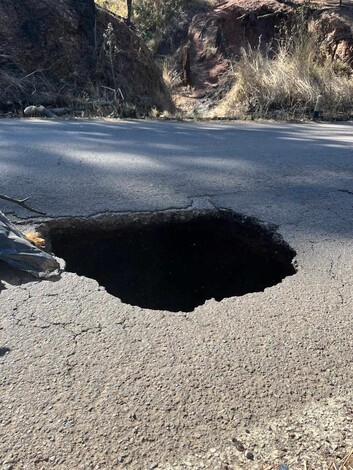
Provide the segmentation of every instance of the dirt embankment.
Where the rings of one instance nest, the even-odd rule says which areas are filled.
[[[301,27],[316,39],[317,50],[312,53],[321,54],[323,59],[328,58],[352,67],[353,59],[353,8],[339,8],[337,4],[310,3],[310,5],[304,4],[300,1],[294,2],[278,0],[227,0],[211,4],[208,11],[195,15],[190,22],[188,33],[177,54],[180,71],[182,67],[182,54],[186,43],[189,50],[191,67],[190,78],[191,92],[181,88],[174,90],[177,102],[183,109],[197,105],[191,98],[196,98],[201,112],[220,100],[228,90],[237,68],[237,62],[243,50],[257,49],[270,56],[276,54],[276,48],[293,35],[293,28]]]
[[[0,0],[0,112],[12,114],[24,109],[27,105],[64,106],[84,114],[133,116],[148,112],[153,108],[172,111],[174,106],[160,70],[150,52],[135,30],[128,27],[123,19],[95,5],[93,0],[25,0],[15,3],[11,0]],[[317,3],[306,4],[279,0],[227,0],[219,2],[190,4],[180,17],[179,26],[171,24],[156,46],[156,53],[173,57],[172,88],[175,103],[184,111],[197,110],[202,115],[218,103],[228,92],[233,82],[241,50],[250,48],[273,52],[299,17],[306,21],[310,32],[317,38],[318,47],[315,53],[350,66],[353,61],[353,13],[348,7],[342,9]],[[189,66],[188,76],[186,82],[183,63]],[[186,49],[189,57],[184,61]]]
[[[58,106],[67,105],[85,110],[94,109],[107,115],[107,111],[138,113],[147,111],[153,107],[160,109],[172,109],[172,103],[159,69],[156,65],[150,52],[137,35],[127,26],[123,20],[106,11],[96,7],[93,0],[24,0],[20,2],[9,0],[0,0],[0,107],[3,112],[13,112],[30,104],[38,104]]]

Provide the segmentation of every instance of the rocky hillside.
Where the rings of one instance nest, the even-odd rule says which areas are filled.
[[[96,7],[93,0],[26,0],[17,3],[11,0],[0,0],[0,109],[4,112],[14,112],[30,104],[38,105],[69,106],[83,112],[100,112],[104,114],[131,114],[147,112],[152,107],[171,110],[173,106],[159,70],[150,52],[137,35],[126,25],[124,21],[105,10]]]

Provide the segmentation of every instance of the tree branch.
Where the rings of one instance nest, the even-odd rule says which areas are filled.
[[[26,201],[30,200],[28,199],[30,198],[20,199],[22,200],[15,199],[11,197],[4,195],[0,194],[0,199],[17,204],[26,209],[32,212],[42,215],[46,215],[46,213],[32,208],[26,204]]]

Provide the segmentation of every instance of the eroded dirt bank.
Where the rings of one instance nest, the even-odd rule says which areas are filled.
[[[96,6],[93,0],[62,1],[46,0],[40,2],[29,0],[15,4],[10,0],[1,0],[0,5],[0,82],[1,86],[0,107],[3,113],[15,113],[23,109],[26,105],[67,106],[78,112],[91,113],[96,115],[114,113],[134,116],[139,113],[147,113],[152,107],[171,110],[173,106],[159,70],[149,50],[132,29],[127,26],[123,20]]]

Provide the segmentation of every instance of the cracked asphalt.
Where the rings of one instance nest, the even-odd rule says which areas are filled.
[[[326,469],[332,463],[338,464],[353,448],[352,288],[353,274],[353,125],[349,124],[224,124],[133,121],[75,121],[0,120],[0,193],[19,198],[29,197],[32,206],[47,213],[47,218],[89,216],[110,213],[226,208],[278,226],[278,231],[296,252],[297,273],[265,291],[217,301],[211,299],[188,314],[144,309],[125,304],[105,291],[96,281],[65,272],[59,280],[39,282],[0,263],[0,466],[1,470],[24,469],[274,469],[285,463],[291,468]],[[0,209],[23,229],[36,226],[46,221],[18,207],[0,200]]]

